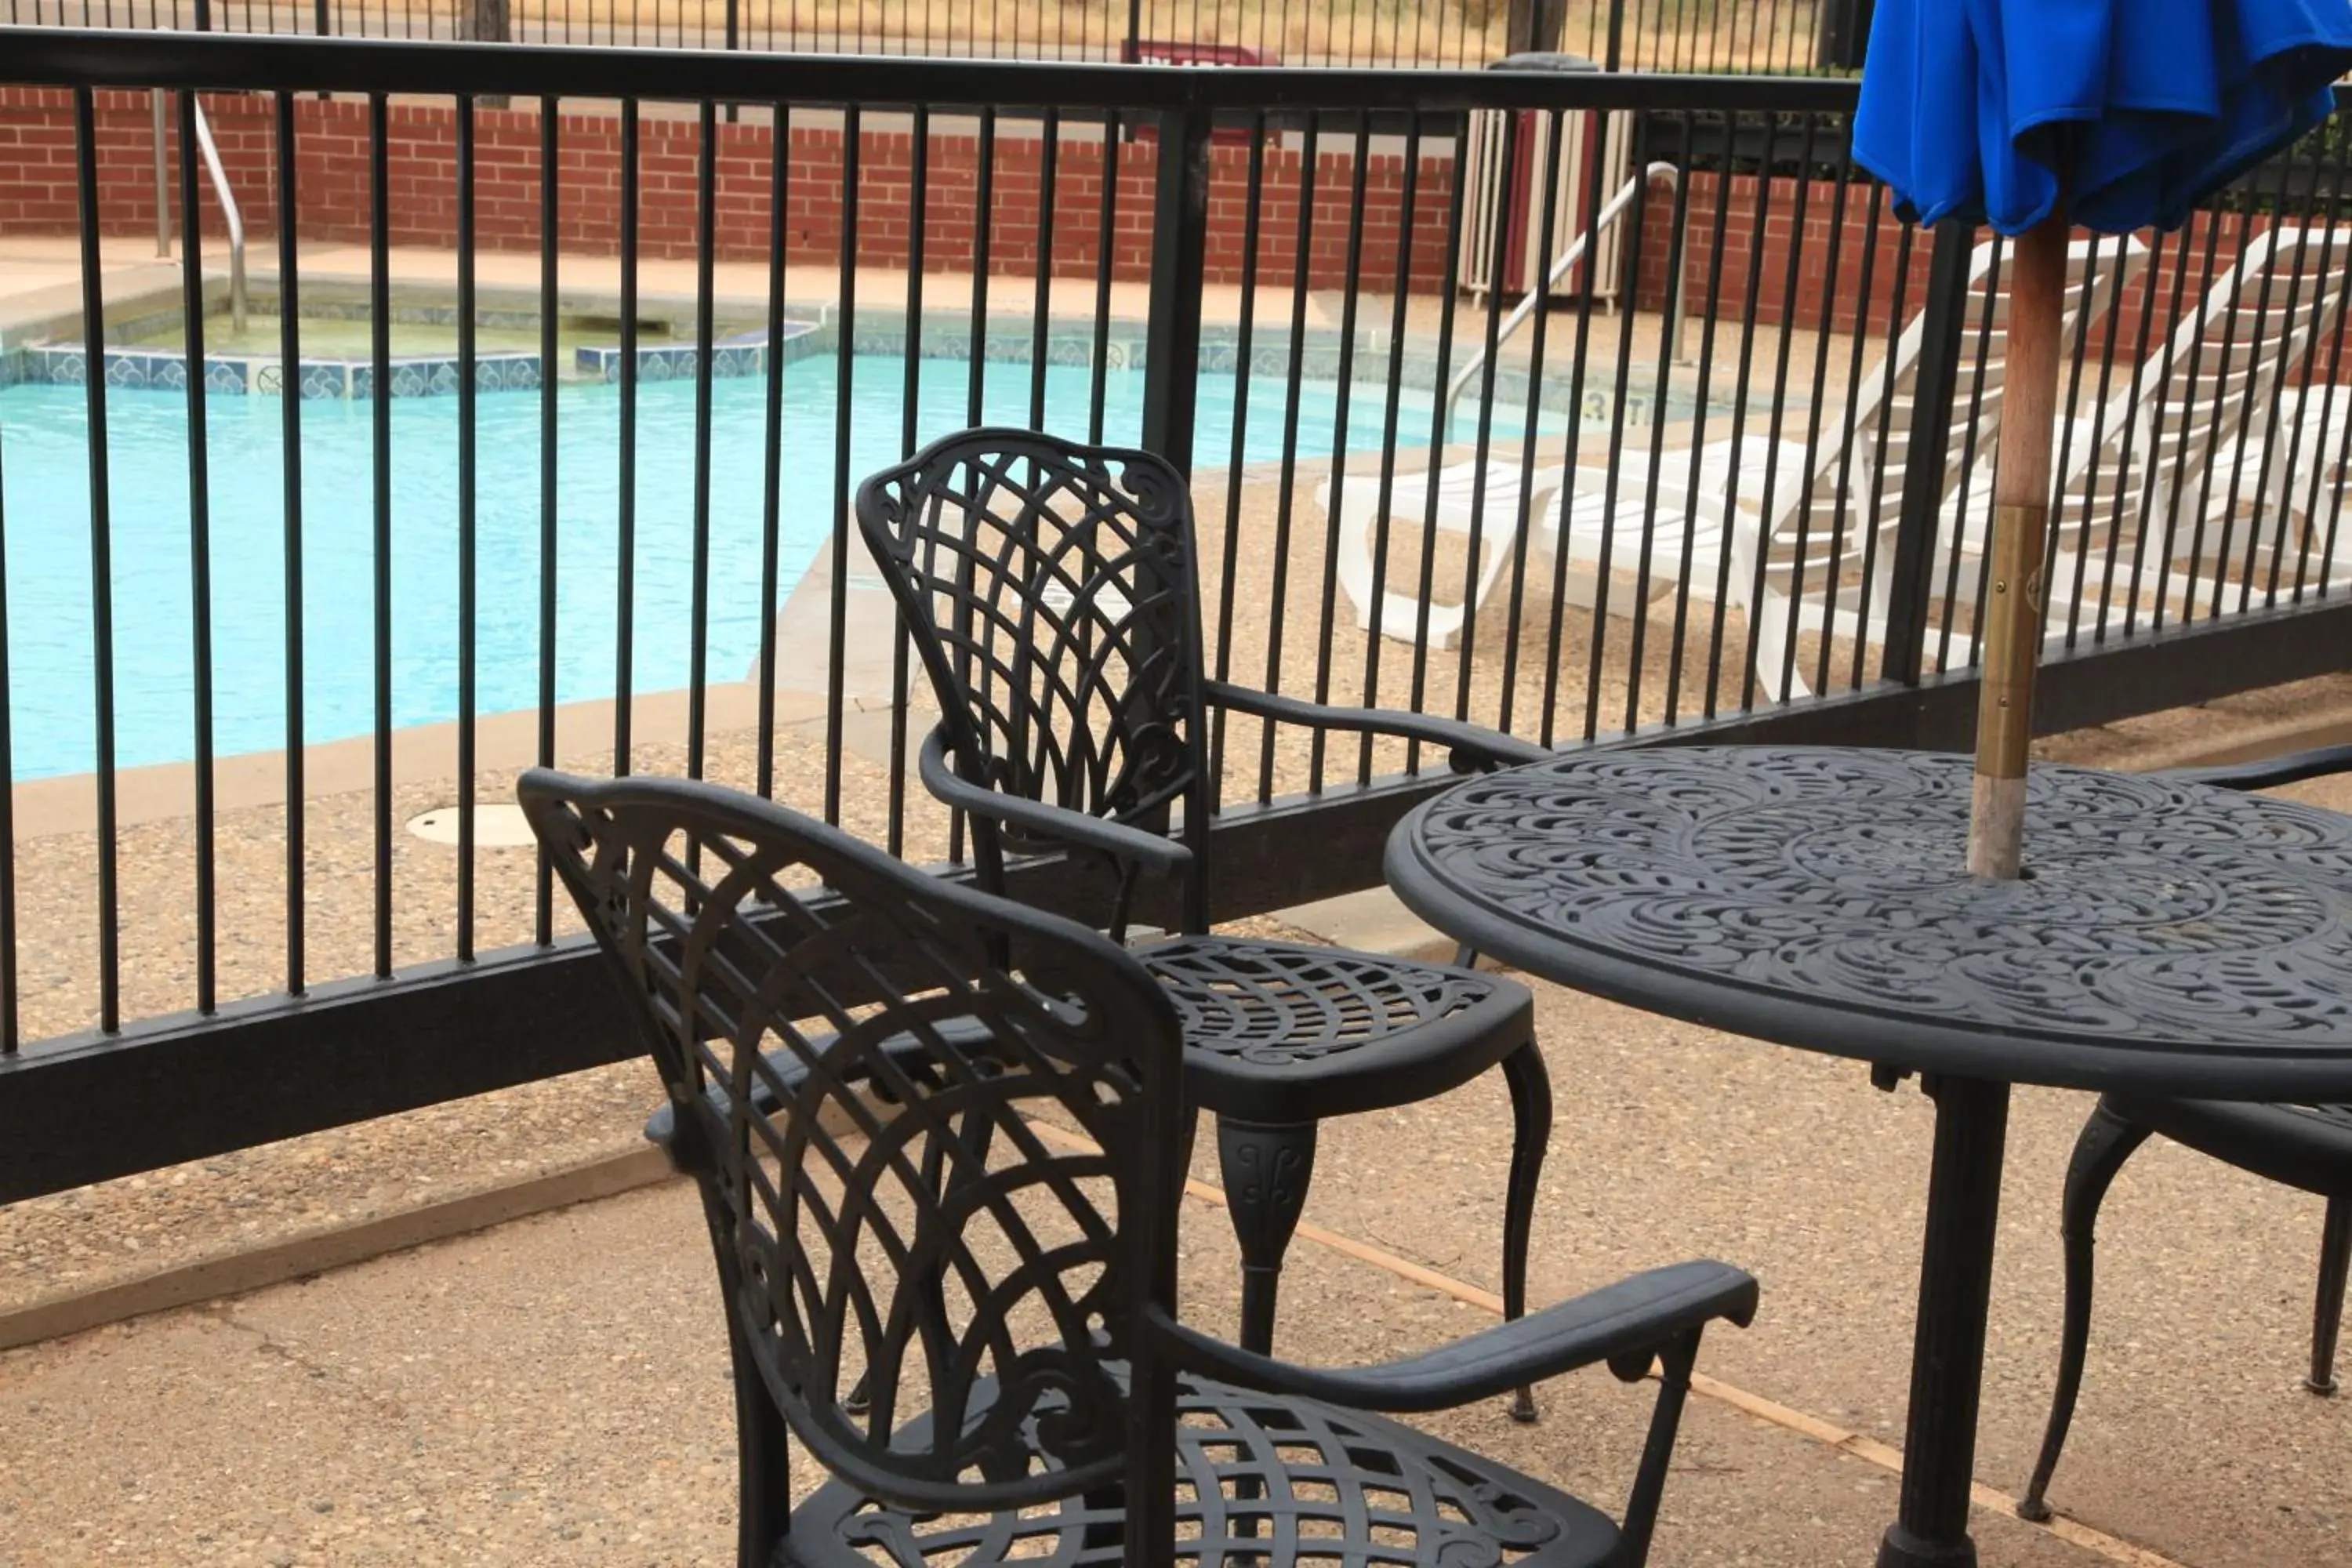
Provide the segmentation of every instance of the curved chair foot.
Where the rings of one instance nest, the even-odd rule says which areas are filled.
[[[2348,1272],[2352,1274],[2352,1199],[2338,1195],[2328,1200],[2315,1308],[2311,1368],[2304,1385],[2314,1394],[2332,1395],[2337,1392],[2334,1365]]]
[[[2079,1134],[2066,1177],[2062,1211],[2065,1274],[2064,1318],[2059,1377],[2043,1443],[2032,1476],[2017,1509],[2019,1517],[2040,1523],[2052,1517],[2044,1495],[2065,1440],[2078,1396],[2086,1352],[2092,1303],[2095,1226],[2097,1211],[2119,1169],[2147,1137],[2149,1131],[2117,1115],[2103,1099]]]
[[[1538,1045],[1531,1038],[1504,1059],[1502,1066],[1511,1095],[1514,1118],[1514,1142],[1506,1198],[1503,1270],[1504,1317],[1511,1321],[1524,1315],[1534,1207],[1552,1125],[1552,1100],[1547,1067]],[[1531,1387],[1522,1386],[1516,1392],[1509,1410],[1514,1420],[1530,1424],[1538,1418]]]

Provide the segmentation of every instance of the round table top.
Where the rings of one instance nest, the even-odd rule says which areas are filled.
[[[1412,812],[1390,837],[1386,875],[1402,901],[1443,931],[1528,971],[1573,988],[1743,1035],[1911,1069],[1995,1079],[2215,1098],[2308,1101],[2352,1100],[2352,816],[2154,776],[2037,766],[2029,784],[2024,880],[1991,883],[1962,869],[1973,764],[1967,756],[1832,748],[1654,748],[1569,756],[1465,781]]]

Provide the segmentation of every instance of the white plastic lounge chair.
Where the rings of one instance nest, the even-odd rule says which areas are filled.
[[[1876,498],[1879,524],[1889,528],[1899,507],[1925,315],[1912,320],[1895,343],[1883,475],[1874,469],[1881,405],[1889,392],[1886,362],[1864,372],[1857,405],[1828,425],[1808,486],[1808,447],[1756,434],[1708,442],[1699,448],[1696,489],[1693,489],[1689,449],[1665,451],[1654,500],[1647,489],[1648,450],[1624,446],[1613,508],[1609,505],[1607,468],[1586,465],[1570,477],[1561,465],[1538,465],[1528,486],[1539,543],[1570,553],[1570,602],[1592,603],[1592,579],[1606,549],[1612,571],[1634,569],[1649,531],[1648,579],[1669,588],[1683,572],[1685,545],[1697,567],[1692,592],[1710,596],[1723,552],[1722,507],[1694,502],[1727,497],[1751,516],[1763,501],[1768,468],[1777,526],[1764,532],[1795,549],[1795,515],[1809,506],[1819,525],[1806,531],[1806,555],[1816,556],[1841,539],[1844,556],[1860,557],[1867,532],[1851,507],[1841,536],[1837,524],[1840,497]],[[1486,464],[1456,463],[1438,470],[1437,529],[1467,536],[1483,489],[1477,532],[1479,552],[1465,603],[1428,605],[1428,636],[1433,647],[1450,647],[1472,605],[1482,604],[1512,556],[1520,510],[1524,452],[1514,450]],[[1380,485],[1375,476],[1350,474],[1341,493],[1338,574],[1363,627],[1371,626]],[[1970,254],[1971,291],[1995,288],[1982,395],[1975,395],[1973,342],[1953,406],[1956,424],[1976,410],[1979,447],[1990,451],[1998,425],[2008,305],[2005,284],[1994,279],[1994,246],[1988,241]],[[2097,278],[2089,278],[2095,245],[2082,240],[2070,252],[2069,321],[2081,317],[2087,289],[2092,317],[2106,307],[2119,250],[2114,240],[2099,244]],[[1381,631],[1405,641],[1417,637],[1423,611],[1413,583],[1391,568],[1381,592]],[[1429,475],[1396,476],[1386,510],[1391,530],[1421,530],[1429,513]],[[1776,582],[1821,581],[1828,561],[1790,558],[1768,569],[1767,594]],[[2133,241],[2120,250],[2124,267],[2136,270],[2147,250]],[[1734,572],[1733,595],[1743,603],[1753,582]],[[1948,496],[1963,466],[1957,453],[1948,458]],[[1332,487],[1327,480],[1316,495],[1328,512]],[[1968,312],[1972,333],[1985,309],[1980,302]],[[1635,595],[1615,600],[1626,614]]]
[[[2161,581],[2168,616],[2212,599],[2214,574],[2251,570],[2258,594],[2268,588],[2271,560],[2278,553],[2281,591],[2337,579],[2352,562],[2352,542],[2338,517],[2352,387],[2326,388],[2336,356],[2326,349],[2342,321],[2352,266],[2352,229],[2289,226],[2256,232],[2145,366],[2137,406],[2128,387],[2109,403],[2098,458],[2106,468],[2084,508],[2086,461],[2074,463],[2064,477],[2062,551],[2052,583],[2055,594],[2084,601],[2074,611],[2052,610],[2053,622],[2071,615],[2084,627],[2096,625],[2097,599],[2130,594],[2133,560],[2140,561],[2140,598],[2152,607]],[[2123,484],[2123,536],[2113,541],[2119,561],[2111,595],[2105,559],[2116,484]],[[2121,452],[2127,434],[2131,458],[2126,472]],[[2225,588],[2225,605],[2240,595]]]
[[[1800,447],[1774,475],[1769,517],[1760,515],[1762,489],[1743,474],[1736,492],[1675,486],[1675,455],[1664,466],[1654,541],[1689,532],[1731,553],[1728,589],[1733,603],[1748,612],[1759,689],[1769,699],[1806,692],[1804,657],[1790,654],[1790,640],[1809,631],[1879,640],[1885,620],[1896,528],[1902,510],[1925,315],[1909,322],[1886,360],[1862,372],[1860,395],[1851,408],[1824,420],[1817,447]],[[1996,278],[1990,241],[1971,253],[1962,368],[1954,393],[1941,483],[1943,523],[1934,568],[1940,583],[1950,575],[1953,551],[1966,552],[1990,510],[1990,468],[2001,416],[2009,304],[2004,268]],[[2148,256],[2137,240],[2074,241],[2061,322],[2070,340],[2088,331],[2116,297],[2117,270],[2126,285]],[[1608,470],[1586,466],[1573,475],[1565,548],[1573,562],[1598,569],[1603,531],[1578,512],[1577,495],[1600,493]],[[1643,520],[1621,506],[1610,553],[1612,571],[1636,559]],[[1711,593],[1718,557],[1700,550],[1692,591]],[[1872,563],[1866,588],[1853,582],[1867,558]]]

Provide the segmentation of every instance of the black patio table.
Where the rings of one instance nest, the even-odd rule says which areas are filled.
[[[1574,754],[1470,780],[1416,808],[1389,838],[1386,876],[1405,905],[1447,934],[1533,973],[1583,992],[1748,1037],[1870,1062],[1880,1075],[1917,1071],[1937,1109],[1899,1509],[1879,1551],[1880,1568],[1949,1568],[1976,1562],[1968,1516],[2010,1087],[2017,1082],[2215,1099],[2326,1102],[2352,1099],[2352,816],[2178,780],[2056,766],[2036,768],[2030,782],[2024,880],[1980,881],[1962,869],[1972,769],[1969,757],[1897,750],[1674,747]]]

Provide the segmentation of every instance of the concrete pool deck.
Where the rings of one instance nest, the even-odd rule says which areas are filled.
[[[0,1478],[0,1563],[517,1565],[705,1564],[725,1560],[732,1524],[731,1412],[709,1259],[691,1189],[652,1174],[641,1189],[269,1288],[0,1353],[0,1420],[16,1440]],[[1916,1090],[1880,1095],[1859,1067],[1675,1025],[1539,984],[1538,1024],[1560,1102],[1539,1208],[1533,1296],[1539,1304],[1674,1258],[1713,1253],[1756,1270],[1766,1289],[1757,1326],[1709,1336],[1654,1558],[1658,1567],[1865,1568],[1893,1507],[1930,1111]],[[2083,1407],[2052,1497],[2064,1513],[2053,1531],[2007,1517],[2040,1435],[2058,1330],[2057,1191],[2085,1097],[2023,1089],[2013,1114],[1974,1527],[1986,1568],[2313,1568],[2352,1560],[2352,1447],[2345,1405],[2299,1392],[2321,1205],[2158,1141],[2127,1168],[2104,1216],[2098,1310]],[[591,1155],[627,1155],[654,1080],[633,1063],[20,1206],[0,1216],[0,1277],[184,1255],[192,1237],[251,1247],[387,1201],[498,1190]],[[1284,1353],[1340,1364],[1410,1351],[1490,1322],[1507,1104],[1485,1080],[1421,1107],[1329,1123],[1285,1288]],[[1636,1453],[1648,1394],[1591,1373],[1546,1387],[1540,1425],[1517,1427],[1496,1401],[1425,1421],[1433,1429],[1615,1506]],[[1184,1217],[1184,1312],[1229,1333],[1237,1306],[1233,1247],[1206,1149]],[[2066,742],[2116,759],[2159,755],[2156,741],[2112,732]],[[2224,750],[2262,728],[2247,715],[2197,729],[2207,751]],[[2338,780],[2294,794],[2352,808],[2352,785]]]

